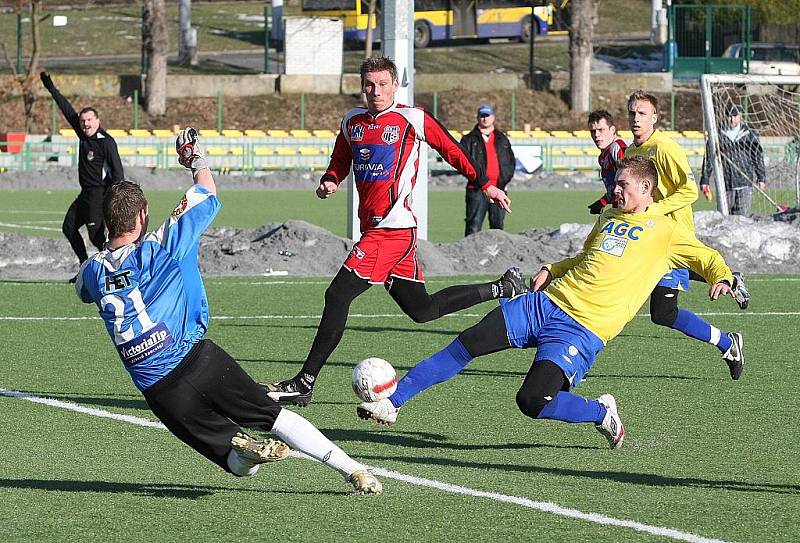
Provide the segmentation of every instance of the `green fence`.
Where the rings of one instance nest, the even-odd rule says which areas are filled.
[[[703,73],[729,73],[736,74],[745,72],[744,59],[748,57],[741,54],[741,58],[723,58],[722,55],[727,47],[733,43],[743,43],[747,52],[752,41],[751,20],[751,6],[738,4],[712,4],[704,5],[682,4],[672,4],[669,11],[670,41],[667,49],[674,57],[672,61],[673,76],[677,79],[696,79]]]

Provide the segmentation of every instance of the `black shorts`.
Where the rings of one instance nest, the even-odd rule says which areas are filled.
[[[228,472],[227,457],[231,448],[230,439],[243,427],[253,427],[270,431],[281,409],[279,405],[268,397],[264,387],[255,382],[228,353],[207,338],[196,344],[172,372],[143,392],[144,397],[152,411],[174,435],[201,454]]]

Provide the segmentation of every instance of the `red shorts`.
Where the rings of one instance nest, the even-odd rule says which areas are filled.
[[[416,249],[417,233],[416,229],[374,229],[366,232],[354,246],[342,266],[373,284],[383,284],[392,276],[424,283],[423,271],[416,257]]]

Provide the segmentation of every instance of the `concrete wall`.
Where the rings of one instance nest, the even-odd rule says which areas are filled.
[[[167,97],[216,97],[220,91],[225,96],[256,96],[278,92],[295,94],[302,92],[316,94],[357,94],[361,91],[359,74],[327,75],[250,74],[246,75],[169,75],[167,83]],[[525,76],[521,74],[507,73],[503,74],[420,74],[414,83],[418,93],[442,92],[454,89],[478,91],[514,90],[525,88]],[[114,76],[110,75],[56,75],[53,80],[65,96],[130,96],[139,86],[139,75]],[[632,90],[641,88],[660,93],[672,92],[672,73],[592,73],[592,87],[612,92],[628,93]],[[554,72],[549,86],[550,90],[557,91],[568,89],[570,75],[566,72]],[[2,76],[0,80],[0,88],[11,87],[10,76]],[[41,86],[39,96],[47,96],[47,91]]]
[[[633,90],[642,89],[657,93],[670,93],[672,89],[672,72],[646,72],[644,73],[592,73],[591,78],[591,85],[593,89],[601,89],[609,93],[629,93]],[[554,72],[549,88],[554,91],[565,90],[569,88],[569,72]]]

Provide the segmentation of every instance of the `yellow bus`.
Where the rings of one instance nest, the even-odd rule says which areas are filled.
[[[531,36],[531,2],[504,0],[415,0],[414,27],[414,46],[422,49],[434,41],[446,41],[463,38],[517,38],[527,42]],[[366,39],[369,0],[302,0],[303,15],[342,18],[344,25],[344,36],[346,41],[363,43]],[[555,8],[551,2],[541,0],[533,9],[535,24],[534,29],[538,35],[547,34],[553,24]],[[380,39],[380,25],[374,17],[372,23],[374,39]],[[376,15],[380,18],[381,0],[376,1]]]

